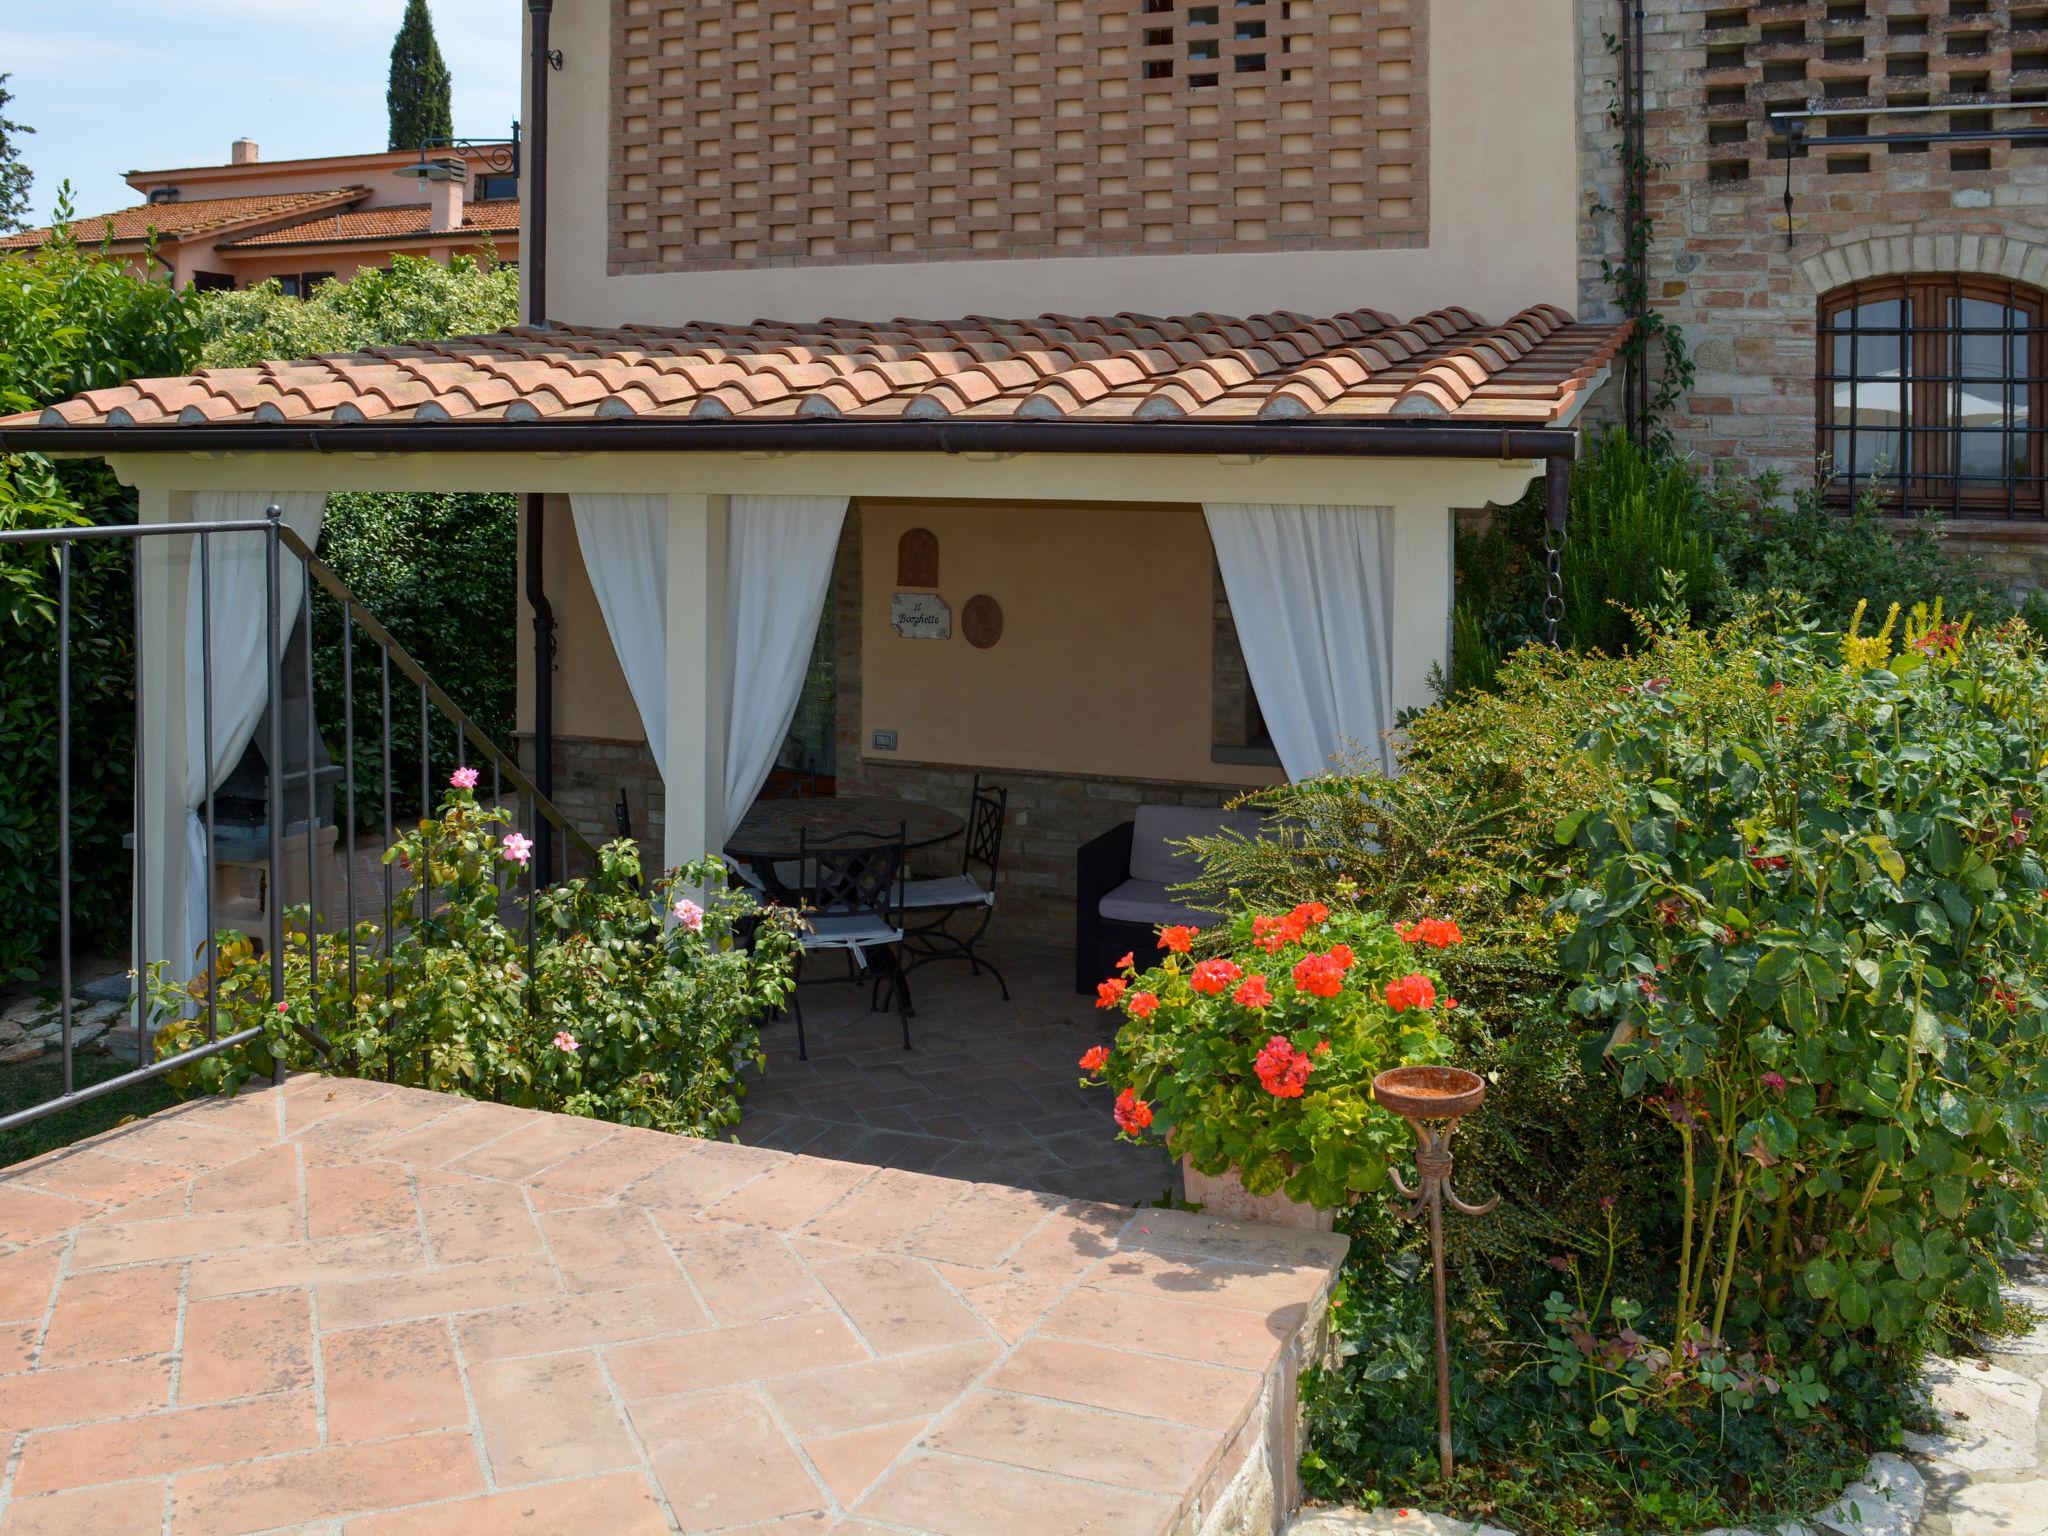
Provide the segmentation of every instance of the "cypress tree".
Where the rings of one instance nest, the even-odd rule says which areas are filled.
[[[409,0],[392,49],[387,94],[390,149],[411,149],[452,140],[451,76],[436,42],[426,0]]]
[[[33,173],[20,159],[18,136],[33,133],[33,128],[7,120],[5,111],[13,96],[6,86],[11,75],[0,72],[0,234],[13,233],[24,228]]]

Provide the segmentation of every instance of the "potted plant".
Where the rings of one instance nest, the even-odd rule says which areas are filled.
[[[1139,1142],[1157,1134],[1183,1165],[1188,1199],[1219,1215],[1328,1229],[1333,1211],[1383,1184],[1390,1163],[1406,1151],[1407,1128],[1372,1100],[1371,1081],[1389,1066],[1442,1061],[1448,1054],[1444,1015],[1455,1006],[1428,965],[1429,953],[1462,941],[1456,924],[1438,918],[1395,926],[1381,916],[1311,902],[1282,915],[1242,913],[1206,958],[1194,958],[1195,930],[1169,926],[1159,932],[1160,962],[1141,971],[1133,954],[1098,989],[1097,1006],[1122,1016],[1114,1044],[1093,1047],[1080,1061],[1090,1082],[1116,1089],[1114,1116],[1120,1138]]]

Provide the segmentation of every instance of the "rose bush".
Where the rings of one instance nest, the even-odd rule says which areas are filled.
[[[1163,1132],[1168,1149],[1207,1175],[1233,1170],[1256,1196],[1280,1190],[1295,1200],[1330,1210],[1382,1186],[1390,1160],[1403,1154],[1411,1137],[1403,1122],[1373,1104],[1369,1084],[1389,1066],[1442,1060],[1447,1053],[1442,1019],[1457,1001],[1441,994],[1431,958],[1463,938],[1455,924],[1431,920],[1397,926],[1377,915],[1310,902],[1283,915],[1241,914],[1214,956],[1193,958],[1194,930],[1168,926],[1159,934],[1163,960],[1140,970],[1134,954],[1098,990],[1098,1006],[1123,1017],[1113,1045],[1095,1047],[1080,1059],[1088,1080],[1117,1089],[1113,1120],[1127,1140]]]
[[[740,1066],[756,1049],[756,1020],[787,997],[793,979],[795,918],[781,911],[761,912],[746,892],[725,888],[722,863],[701,860],[643,885],[636,845],[624,839],[603,848],[597,873],[529,895],[522,881],[532,842],[510,826],[509,812],[476,802],[473,770],[458,770],[435,818],[424,819],[385,856],[406,879],[395,894],[390,941],[373,925],[322,937],[317,968],[309,960],[303,908],[288,918],[284,1009],[271,1003],[268,963],[238,937],[222,944],[214,973],[182,986],[154,977],[160,1056],[188,1048],[202,1037],[211,1010],[221,1034],[261,1025],[265,1041],[182,1068],[172,1080],[188,1090],[231,1091],[251,1077],[267,1077],[279,1055],[289,1067],[388,1080],[481,1098],[690,1134],[708,1134],[738,1123]],[[752,930],[747,946],[735,941],[742,923]]]

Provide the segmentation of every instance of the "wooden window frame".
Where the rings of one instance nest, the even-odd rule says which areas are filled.
[[[1936,510],[1952,517],[2043,516],[2048,464],[2043,442],[2043,408],[2048,405],[2048,367],[2044,367],[2044,345],[2048,345],[2048,293],[2014,281],[1964,274],[1916,274],[1851,283],[1822,295],[1817,309],[1815,391],[1817,462],[1828,463],[1827,500],[1841,507],[1868,493],[1895,511]],[[2011,334],[2029,341],[2028,367],[2006,378],[2026,389],[2026,422],[2016,431],[2025,441],[2024,472],[2007,474],[2000,485],[1963,486],[1953,466],[1957,430],[1948,418],[1948,398],[1959,331],[1947,320],[1946,305],[1955,299],[1973,299],[2006,307],[2017,315]],[[1901,427],[1907,473],[1878,480],[1858,466],[1856,480],[1841,479],[1830,461],[1835,433],[1850,431],[1849,419],[1835,420],[1832,405],[1835,386],[1850,380],[1853,371],[1837,375],[1833,368],[1834,340],[1852,332],[1841,320],[1859,305],[1901,301],[1901,328],[1874,328],[1861,334],[1904,337],[1901,352],[1908,409]]]

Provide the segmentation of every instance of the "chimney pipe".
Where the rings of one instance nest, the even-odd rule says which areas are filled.
[[[231,164],[241,165],[257,163],[260,157],[259,144],[252,139],[242,136],[231,143]]]

